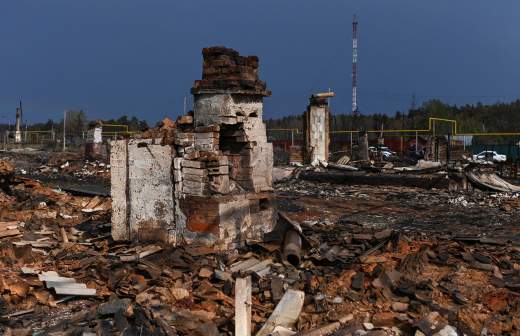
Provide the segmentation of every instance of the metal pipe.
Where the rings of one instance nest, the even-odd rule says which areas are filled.
[[[287,262],[296,267],[298,267],[300,263],[301,259],[301,251],[302,241],[299,233],[292,229],[288,229],[285,234],[283,246],[283,260]]]

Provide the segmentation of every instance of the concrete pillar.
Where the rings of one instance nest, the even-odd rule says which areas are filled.
[[[333,92],[313,94],[309,100],[309,104],[304,115],[304,141],[305,159],[306,163],[315,164],[319,163],[321,161],[328,161],[329,157],[329,148],[330,138],[329,134],[330,120],[329,104],[328,103],[329,98],[334,96]]]

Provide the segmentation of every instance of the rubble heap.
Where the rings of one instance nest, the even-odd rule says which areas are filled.
[[[13,165],[10,161],[4,160],[0,160],[0,206],[3,206],[3,204],[10,203],[13,199],[8,195],[9,191],[9,184],[12,180],[14,176],[15,169]]]
[[[15,169],[13,165],[10,161],[4,160],[0,160],[0,188],[5,190],[7,188],[8,184],[12,179],[14,176]]]
[[[244,243],[246,239],[261,240],[264,233],[272,230],[274,219],[274,211],[271,200],[273,155],[272,144],[267,142],[265,125],[262,120],[263,98],[270,94],[265,88],[265,83],[258,79],[258,57],[241,57],[236,51],[220,47],[204,48],[203,79],[195,82],[192,92],[194,96],[194,112],[179,118],[176,122],[165,119],[159,129],[147,132],[152,137],[112,142],[111,161],[113,212],[113,237],[117,240],[136,240],[164,241],[176,245],[193,243],[218,246],[223,249],[233,248]]]
[[[516,223],[520,212],[518,204],[507,210],[499,207],[499,203],[518,200],[516,194],[470,194],[472,206],[451,202],[452,194],[441,190],[425,191],[411,188],[342,186],[291,180],[276,185],[280,203],[280,216],[299,223],[306,244],[297,267],[282,260],[283,246],[274,241],[264,242],[234,252],[216,253],[213,248],[192,246],[177,247],[117,242],[110,239],[108,220],[109,199],[77,197],[44,186],[36,181],[16,177],[9,186],[17,200],[0,211],[0,335],[186,335],[205,336],[234,335],[238,324],[249,324],[252,334],[266,335],[277,331],[302,335],[516,335],[520,329],[520,237]],[[251,314],[239,314],[245,303]],[[241,289],[250,294],[241,297]]]
[[[29,152],[15,152],[9,153],[9,158],[17,167],[16,173],[44,181],[52,181],[65,180],[70,181],[91,180],[92,184],[98,181],[108,181],[110,178],[110,165],[102,161],[92,161],[85,159],[83,153],[75,152],[54,152],[33,151]]]

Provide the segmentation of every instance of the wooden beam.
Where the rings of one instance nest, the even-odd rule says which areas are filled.
[[[237,278],[235,288],[235,336],[251,336],[251,308],[252,304],[251,297],[251,277],[249,276],[245,278]]]

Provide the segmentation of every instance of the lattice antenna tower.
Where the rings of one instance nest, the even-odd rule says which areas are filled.
[[[354,14],[352,25],[352,114],[355,116],[359,116],[360,114],[358,107],[357,96],[357,79],[358,75],[357,71],[358,53],[358,22],[356,16]]]

